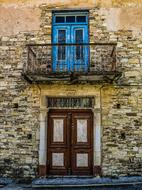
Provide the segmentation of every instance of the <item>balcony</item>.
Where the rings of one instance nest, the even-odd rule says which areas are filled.
[[[116,57],[116,45],[118,44],[112,43],[90,43],[88,44],[31,44],[27,45],[28,51],[28,58],[27,63],[24,68],[23,73],[24,78],[31,83],[43,83],[48,82],[52,83],[56,81],[66,81],[74,83],[75,82],[98,82],[102,81],[111,82],[120,76],[121,72],[120,71],[120,65],[117,64]]]

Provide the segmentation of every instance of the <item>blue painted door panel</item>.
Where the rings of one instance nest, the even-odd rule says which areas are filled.
[[[53,48],[53,72],[71,72],[78,71],[76,72],[83,71],[87,71],[88,69],[88,53],[89,49],[87,45],[86,46],[78,45],[81,43],[88,43],[88,27],[87,25],[81,26],[72,25],[64,26],[53,26],[53,43],[55,44],[57,43],[61,45],[57,46],[55,45]],[[70,45],[72,46],[67,45],[67,46],[60,44],[78,44],[77,46],[75,45]]]
[[[60,45],[60,46],[55,45],[53,48],[53,72],[65,72],[69,70],[70,69],[69,66],[71,65],[67,64],[68,63],[69,55],[69,49],[68,47],[64,45]],[[53,29],[53,43],[56,44],[63,44],[70,43],[70,27],[68,26],[55,26]]]
[[[88,27],[87,25],[85,26],[72,26],[71,29],[71,39],[72,43],[77,44],[77,46],[74,46],[72,49],[73,60],[71,64],[72,64],[72,67],[73,71],[81,72],[82,71],[88,71],[88,61],[89,63],[88,56],[89,51],[88,53],[89,48],[88,45],[78,45],[81,44],[85,43],[85,44],[89,42],[88,35]]]

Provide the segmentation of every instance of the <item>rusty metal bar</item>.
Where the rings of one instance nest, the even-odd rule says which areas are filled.
[[[38,44],[28,44],[25,46],[61,46],[59,45],[66,46],[71,46],[84,45],[84,46],[89,45],[107,45],[105,46],[110,45],[114,46],[112,45],[116,46],[118,44],[113,42],[107,43],[103,42],[101,43],[97,42],[95,43],[78,43],[80,44],[72,43],[61,43],[63,44],[56,43],[52,43]]]
[[[112,57],[116,50],[116,46],[113,46],[112,53],[111,52],[111,57]]]

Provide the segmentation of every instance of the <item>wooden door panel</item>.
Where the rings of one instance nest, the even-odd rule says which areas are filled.
[[[79,113],[81,114],[77,113],[79,114],[73,114],[72,119],[73,120],[72,125],[73,126],[72,128],[73,132],[72,133],[73,137],[72,135],[72,140],[74,148],[80,147],[81,146],[85,147],[89,147],[89,149],[92,144],[92,119],[91,114],[83,113],[84,114]]]
[[[93,171],[92,170],[92,151],[87,148],[88,149],[75,149],[72,153],[72,164],[73,162],[72,168],[72,172],[73,170],[72,174],[74,175],[78,174],[79,175],[91,175]]]
[[[55,175],[67,175],[68,171],[68,151],[67,149],[59,148],[53,149],[49,148],[48,153],[49,163],[48,170],[49,168],[49,173]]]
[[[72,143],[72,172],[75,176],[76,174],[83,175],[88,175],[92,174],[92,155],[93,157],[92,150],[92,115],[93,114],[85,112],[87,113],[74,113],[72,116],[72,121],[73,119],[72,126]]]
[[[47,147],[48,155],[48,172],[49,174],[58,175],[67,175],[69,160],[68,161],[69,155],[69,144],[68,138],[67,115],[66,113],[49,113],[48,132],[48,149]]]
[[[49,119],[49,131],[48,129],[49,134],[51,134],[48,138],[48,146],[57,147],[62,147],[60,146],[64,147],[67,146],[67,126],[66,128],[67,122],[67,115],[51,115]]]
[[[87,119],[78,119],[77,121],[76,128],[77,126],[76,130],[77,134],[76,135],[76,143],[87,143],[88,141],[88,133],[87,129],[88,131],[87,126]]]
[[[64,125],[65,127],[64,123],[64,119],[53,119],[53,137],[52,142],[54,143],[58,143],[56,142],[61,143],[65,142],[65,138],[64,133],[65,129]]]

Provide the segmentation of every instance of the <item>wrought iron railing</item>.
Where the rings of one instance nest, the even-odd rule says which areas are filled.
[[[33,74],[40,74],[38,75],[46,74],[51,75],[49,74],[74,73],[90,73],[97,72],[95,73],[113,72],[117,71],[119,66],[117,65],[116,56],[116,45],[118,44],[112,43],[92,43],[88,44],[31,44],[27,45],[28,49],[28,59],[26,67],[24,69],[24,73]]]

